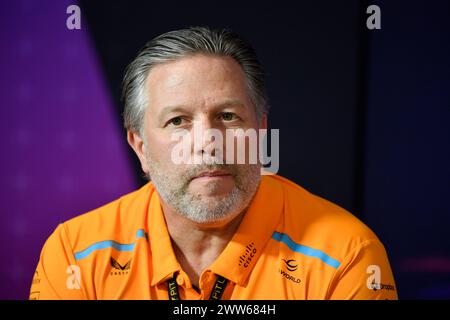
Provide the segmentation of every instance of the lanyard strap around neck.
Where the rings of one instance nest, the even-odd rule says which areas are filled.
[[[209,299],[210,300],[219,300],[221,299],[229,280],[219,275],[217,275],[217,277]],[[176,275],[174,275],[174,277],[168,280],[167,279],[168,288],[168,292],[169,300],[181,300],[179,293],[177,281],[176,283]]]

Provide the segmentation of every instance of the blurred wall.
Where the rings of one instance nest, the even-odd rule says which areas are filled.
[[[87,30],[69,31],[66,27],[66,8],[73,1],[1,1],[0,5],[1,37],[1,74],[0,78],[1,108],[0,144],[1,148],[0,171],[0,202],[0,237],[2,262],[0,266],[0,299],[27,299],[31,282],[43,243],[59,223],[113,200],[136,187],[135,177],[111,97],[107,87]]]
[[[378,2],[382,10],[382,29],[371,33],[368,76],[365,160],[364,220],[375,230],[389,251],[401,297],[413,299],[432,298],[450,298],[450,241],[447,237],[450,224],[450,212],[448,201],[450,194],[450,27],[450,1],[388,1]]]

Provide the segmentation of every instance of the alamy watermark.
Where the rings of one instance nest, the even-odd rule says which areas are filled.
[[[371,15],[366,19],[366,25],[369,30],[380,29],[381,29],[381,10],[379,6],[375,5],[371,5],[367,7],[366,12],[366,13]]]
[[[179,129],[173,132],[171,136],[171,141],[175,143],[171,151],[171,159],[174,164],[238,164],[259,164],[263,165],[262,174],[277,174],[279,167],[279,129],[259,129],[249,128],[245,130],[241,128],[235,129],[226,129],[224,135],[223,131],[213,128],[203,129],[200,124],[194,123],[193,130]],[[270,137],[270,156],[269,154],[268,141]]]
[[[80,267],[76,265],[69,265],[66,270],[66,274],[70,275],[66,278],[66,285],[67,289],[72,290],[79,290],[81,287],[81,274]]]
[[[66,18],[66,25],[67,29],[72,30],[80,30],[81,28],[81,11],[79,6],[75,5],[69,5],[66,10],[66,13],[70,15]]]

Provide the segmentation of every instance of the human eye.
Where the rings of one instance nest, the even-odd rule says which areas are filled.
[[[235,113],[231,112],[224,112],[222,113],[221,114],[221,119],[225,121],[232,121],[238,119],[237,115]]]
[[[176,127],[177,127],[183,124],[184,119],[180,116],[178,116],[173,118],[168,121],[167,122],[165,126],[169,126],[170,125]]]

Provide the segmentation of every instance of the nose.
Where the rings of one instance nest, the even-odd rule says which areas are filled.
[[[197,158],[197,162],[201,160],[201,163],[206,163],[210,164],[215,163],[222,163],[223,159],[222,157],[224,150],[223,151],[224,143],[224,137],[223,132],[216,127],[212,120],[205,116],[205,117],[198,119],[194,121],[192,136],[194,157]]]

